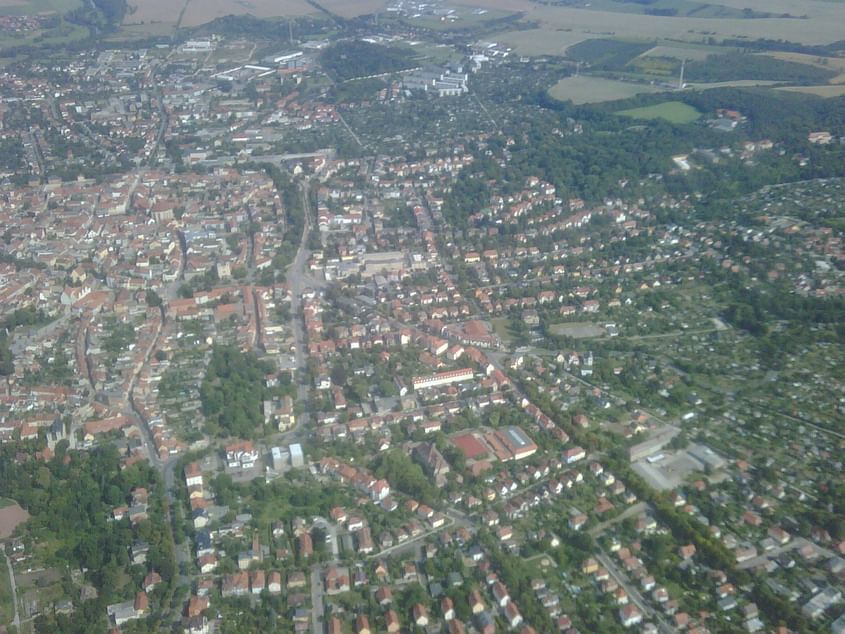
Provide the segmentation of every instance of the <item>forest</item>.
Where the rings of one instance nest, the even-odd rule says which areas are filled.
[[[341,41],[330,46],[321,53],[320,62],[327,73],[337,81],[342,81],[400,71],[416,66],[415,55],[412,50],[385,46],[362,41]]]
[[[692,81],[715,82],[738,80],[766,80],[805,84],[825,83],[837,74],[836,71],[778,59],[761,54],[737,53],[730,53],[721,55],[711,55],[702,61],[691,61],[686,64],[686,78]]]

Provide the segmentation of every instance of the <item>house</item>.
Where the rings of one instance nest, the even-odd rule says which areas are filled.
[[[437,448],[434,443],[424,442],[416,446],[412,453],[414,460],[419,463],[427,474],[434,479],[439,486],[445,483],[445,476],[450,472],[450,466]]]
[[[147,574],[142,583],[142,586],[145,592],[148,593],[152,592],[158,584],[162,583],[162,579],[158,572],[153,571]]]
[[[401,630],[401,626],[398,614],[394,610],[390,609],[385,614],[386,631],[390,634],[396,634]]]
[[[193,486],[203,487],[203,476],[198,463],[192,462],[187,465],[184,470],[186,485],[189,488]]]
[[[455,614],[453,601],[448,597],[443,597],[440,602],[441,611],[443,615],[444,620],[449,621],[455,618]]]
[[[280,594],[282,590],[281,583],[281,573],[278,571],[272,571],[268,578],[268,582],[267,586],[268,592],[272,595],[276,595]]]
[[[221,593],[224,598],[238,596],[244,596],[248,594],[249,590],[249,574],[245,571],[225,575],[222,580]]]
[[[468,601],[472,614],[475,615],[481,614],[487,608],[479,590],[475,589],[470,592]]]
[[[355,628],[356,634],[371,634],[369,623],[367,616],[361,614],[356,617],[356,623]]]
[[[265,574],[263,570],[255,570],[250,573],[250,586],[252,594],[256,595],[260,594],[263,590],[265,586]]]
[[[642,614],[636,606],[632,604],[626,604],[620,608],[618,613],[621,624],[625,627],[631,627],[642,622]]]
[[[510,601],[504,609],[504,617],[506,621],[511,628],[516,628],[523,622],[523,618],[516,604]]]
[[[185,610],[185,616],[189,618],[195,617],[201,615],[209,607],[210,602],[208,597],[192,596],[186,605]]]
[[[497,581],[493,584],[492,593],[498,606],[504,608],[510,602],[510,598],[508,590],[501,582]]]
[[[392,603],[393,599],[392,593],[391,589],[387,586],[381,586],[376,590],[375,597],[379,605],[383,607]]]
[[[427,627],[429,622],[428,611],[426,607],[420,603],[416,603],[413,608],[413,616],[414,622],[417,627]]]

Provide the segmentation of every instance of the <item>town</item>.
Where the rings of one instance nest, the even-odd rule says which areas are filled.
[[[789,130],[761,122],[767,100],[732,89],[680,93],[702,116],[695,123],[634,122],[606,109],[543,102],[535,87],[577,67],[559,60],[521,55],[483,30],[456,39],[451,30],[502,18],[447,5],[397,2],[383,19],[347,27],[303,21],[272,40],[225,30],[195,33],[183,41],[84,49],[59,66],[31,59],[4,68],[0,77],[2,168],[0,271],[0,532],[10,575],[0,583],[0,632],[307,632],[315,634],[426,632],[845,632],[844,292],[845,123],[824,100],[795,106]],[[41,28],[15,19],[14,28]]]

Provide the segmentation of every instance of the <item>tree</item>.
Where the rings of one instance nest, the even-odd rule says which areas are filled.
[[[162,304],[162,300],[160,296],[152,289],[148,289],[146,292],[145,297],[146,304],[151,307],[160,307]]]

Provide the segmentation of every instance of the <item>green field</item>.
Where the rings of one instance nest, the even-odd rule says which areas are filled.
[[[552,97],[563,101],[570,100],[575,104],[595,103],[623,99],[644,93],[660,92],[666,89],[651,84],[627,82],[581,75],[564,78],[555,84],[549,91]]]
[[[643,119],[647,120],[660,119],[679,124],[689,123],[698,119],[702,114],[693,107],[681,102],[675,101],[668,101],[650,106],[620,111],[615,114],[638,119]]]
[[[22,0],[19,2],[15,0],[7,1],[0,0],[0,15],[41,15],[53,13],[64,13],[81,5],[83,3],[79,0]]]
[[[0,509],[6,508],[6,507],[14,505],[16,502],[13,500],[6,498],[0,498]]]
[[[0,625],[10,624],[14,617],[14,610],[10,579],[8,574],[8,570],[4,554],[4,558],[0,559]]]
[[[500,318],[496,319],[492,319],[491,323],[494,332],[501,340],[506,345],[511,345],[515,338],[515,336],[510,327],[510,320],[506,318]]]

